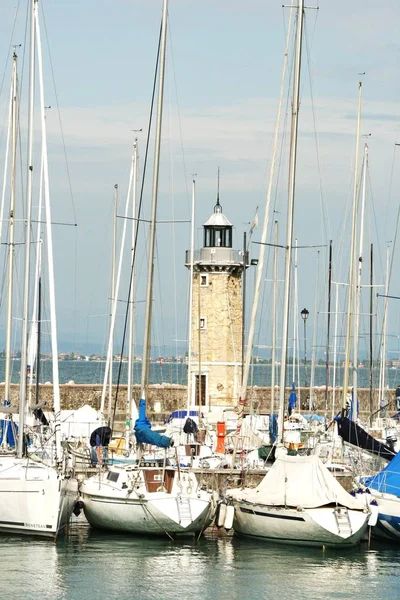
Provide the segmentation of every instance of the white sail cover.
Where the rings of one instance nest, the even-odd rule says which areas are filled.
[[[334,503],[352,509],[365,509],[364,505],[346,491],[324,465],[318,456],[293,456],[285,455],[276,459],[272,467],[258,486],[253,489],[238,490],[233,494],[236,499],[258,504],[263,504],[273,506],[282,506],[308,508],[315,508]]]

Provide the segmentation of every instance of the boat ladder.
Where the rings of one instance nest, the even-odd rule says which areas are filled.
[[[338,534],[343,537],[349,537],[352,535],[352,531],[351,524],[347,508],[341,507],[337,507],[334,511],[336,519],[338,531]]]
[[[182,497],[177,498],[177,504],[180,524],[184,526],[192,522],[192,518],[190,502],[190,498]]]

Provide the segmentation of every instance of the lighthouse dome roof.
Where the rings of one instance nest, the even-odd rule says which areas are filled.
[[[230,222],[222,212],[222,207],[219,202],[219,199],[217,199],[217,202],[214,208],[214,212],[204,224],[204,227],[232,227],[232,224]]]

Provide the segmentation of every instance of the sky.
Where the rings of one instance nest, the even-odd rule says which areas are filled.
[[[220,167],[220,197],[224,212],[235,227],[234,247],[241,249],[243,236],[259,206],[260,227],[252,233],[250,255],[257,258],[263,218],[289,11],[277,0],[201,0],[170,0],[159,202],[159,221],[182,221],[173,225],[160,222],[157,235],[154,346],[187,343],[187,271],[184,266],[185,252],[190,246],[190,202],[192,174],[196,174],[196,247],[202,246],[201,227],[213,211],[216,197],[217,171]],[[92,351],[105,348],[110,300],[114,183],[119,185],[119,214],[123,214],[134,134],[138,136],[141,166],[144,156],[162,6],[162,0],[71,0],[67,2],[39,1],[44,59],[48,139],[53,221],[78,225],[54,227],[56,295],[59,341],[63,349]],[[369,178],[365,244],[374,241],[376,281],[383,282],[386,243],[394,238],[397,214],[400,164],[395,145],[399,140],[399,3],[395,0],[378,3],[368,0],[320,0],[307,9],[302,73],[298,163],[295,211],[295,235],[300,245],[321,245],[319,260],[315,250],[298,251],[298,308],[310,309],[310,335],[314,324],[324,337],[323,316],[326,304],[327,243],[333,239],[336,281],[345,281],[348,272],[349,230],[354,173],[358,82],[363,81],[361,132],[369,147]],[[25,37],[27,1],[2,2],[0,9],[0,93],[1,159],[3,155],[11,68],[12,44],[20,44],[21,89],[26,91],[27,43]],[[284,243],[287,194],[287,170],[290,85],[286,86],[284,101],[285,111],[274,191],[277,212],[270,219],[279,219],[280,239]],[[144,292],[140,282],[145,270],[145,249],[138,250],[137,335],[141,344]],[[116,346],[121,339],[128,275],[125,268],[118,312]],[[149,164],[144,190],[144,215],[149,215],[153,155],[150,143]],[[395,336],[400,326],[394,301],[389,305],[390,331]],[[400,295],[395,276],[399,250],[395,248],[390,293]],[[269,324],[271,285],[266,285],[262,309]],[[318,299],[319,324],[312,321],[316,294],[316,272],[320,272]],[[259,346],[268,345],[268,326],[257,339]],[[118,219],[118,236],[120,240],[123,219]],[[26,132],[26,123],[21,119],[21,136]],[[248,270],[250,283],[255,271]]]

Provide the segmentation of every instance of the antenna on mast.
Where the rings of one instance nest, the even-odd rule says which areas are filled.
[[[222,210],[222,209],[220,205],[219,195],[220,185],[220,167],[218,167],[217,184],[217,199],[216,204],[214,208],[214,212],[219,212],[219,214]]]

